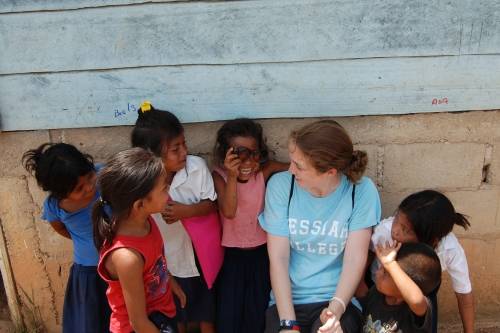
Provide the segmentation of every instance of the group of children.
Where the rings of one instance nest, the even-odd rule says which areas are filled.
[[[263,211],[266,182],[273,173],[288,170],[288,164],[270,160],[261,125],[249,119],[236,119],[227,122],[218,130],[214,150],[214,168],[211,173],[202,157],[188,155],[183,126],[174,114],[156,109],[146,102],[141,105],[131,139],[132,148],[118,153],[101,166],[69,144],[44,144],[23,154],[23,165],[35,177],[40,187],[49,194],[43,205],[43,216],[57,233],[74,241],[74,258],[64,300],[63,332],[173,332],[186,333],[196,326],[203,333],[263,332],[270,291],[269,266],[266,244],[266,234],[259,225],[257,217]],[[375,286],[370,289],[362,282],[356,294],[363,308],[363,332],[432,332],[432,322],[437,322],[436,294],[440,284],[441,270],[449,270],[466,332],[473,326],[472,292],[465,255],[452,230],[454,224],[468,228],[468,219],[456,212],[448,199],[439,192],[428,190],[411,195],[402,202],[393,218],[382,221],[374,230],[372,250],[377,259],[371,265]],[[328,312],[323,312],[321,318],[324,325],[319,331],[328,332],[334,326]],[[395,320],[405,324],[394,326]]]

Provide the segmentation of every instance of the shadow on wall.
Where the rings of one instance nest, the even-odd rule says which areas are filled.
[[[3,281],[0,274],[0,321],[9,321],[11,320],[10,315],[6,293]]]

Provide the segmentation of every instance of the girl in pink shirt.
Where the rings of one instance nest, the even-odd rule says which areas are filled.
[[[101,253],[97,271],[108,284],[107,296],[112,312],[110,323],[110,331],[114,333],[150,333],[177,332],[175,320],[176,309],[172,292],[185,304],[185,295],[167,270],[167,265],[163,250],[163,241],[157,226],[152,219],[151,214],[163,211],[168,199],[168,185],[166,181],[166,173],[161,159],[152,153],[141,148],[133,148],[119,153],[110,159],[98,176],[98,183],[101,189],[101,196],[94,205],[92,216],[94,227],[94,243]]]
[[[217,194],[223,229],[222,244],[225,248],[224,263],[218,277],[217,302],[217,333],[233,333],[260,332],[264,331],[265,311],[268,305],[270,288],[269,273],[269,262],[266,246],[266,234],[259,225],[257,218],[264,206],[265,184],[271,174],[288,169],[288,164],[268,160],[268,152],[260,125],[249,119],[241,119],[227,121],[218,131],[214,154],[216,167],[213,172],[214,183]]]

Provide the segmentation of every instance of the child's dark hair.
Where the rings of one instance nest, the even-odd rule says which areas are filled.
[[[227,152],[230,147],[230,140],[236,137],[250,137],[255,139],[260,153],[260,162],[263,163],[267,161],[269,156],[269,151],[264,139],[262,126],[258,123],[248,118],[239,118],[230,120],[223,124],[223,126],[218,130],[214,150],[214,161],[216,165],[222,165],[224,161]]]
[[[162,156],[162,149],[164,145],[169,143],[173,139],[181,135],[184,131],[183,127],[179,120],[175,115],[168,111],[156,110],[151,104],[144,103],[138,111],[138,117],[131,135],[131,142],[133,147],[140,147],[151,150],[153,152],[158,156]]]
[[[145,198],[154,188],[160,176],[165,172],[161,158],[157,156],[151,151],[140,148],[132,148],[127,150],[120,152],[109,159],[105,166],[100,172],[98,176],[98,182],[101,192],[101,197],[94,205],[92,214],[94,237],[94,243],[99,250],[104,246],[111,244],[118,228],[119,221],[129,216],[132,207],[135,201]]]
[[[433,249],[425,243],[403,243],[399,251],[398,251],[396,260],[402,269],[417,285],[426,296],[433,291],[441,283],[441,267],[439,258]]]
[[[78,178],[87,174],[95,170],[92,157],[88,154],[84,154],[72,145],[64,143],[44,143],[35,149],[29,150],[23,154],[22,163],[25,169],[35,177],[39,186],[45,191],[49,192],[51,196],[59,200],[66,198],[74,189],[78,182]]]
[[[441,240],[445,236],[452,231],[454,225],[458,225],[466,229],[471,225],[466,216],[456,212],[452,204],[448,198],[440,192],[432,190],[425,190],[410,195],[403,200],[397,209],[404,213],[411,224],[419,241],[434,247],[437,241]]]

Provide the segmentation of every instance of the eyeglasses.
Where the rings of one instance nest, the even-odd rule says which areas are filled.
[[[241,146],[239,147],[234,147],[233,149],[233,153],[237,155],[240,160],[244,161],[250,158],[251,158],[255,161],[259,161],[261,155],[260,151],[256,150],[251,150],[245,147]]]

